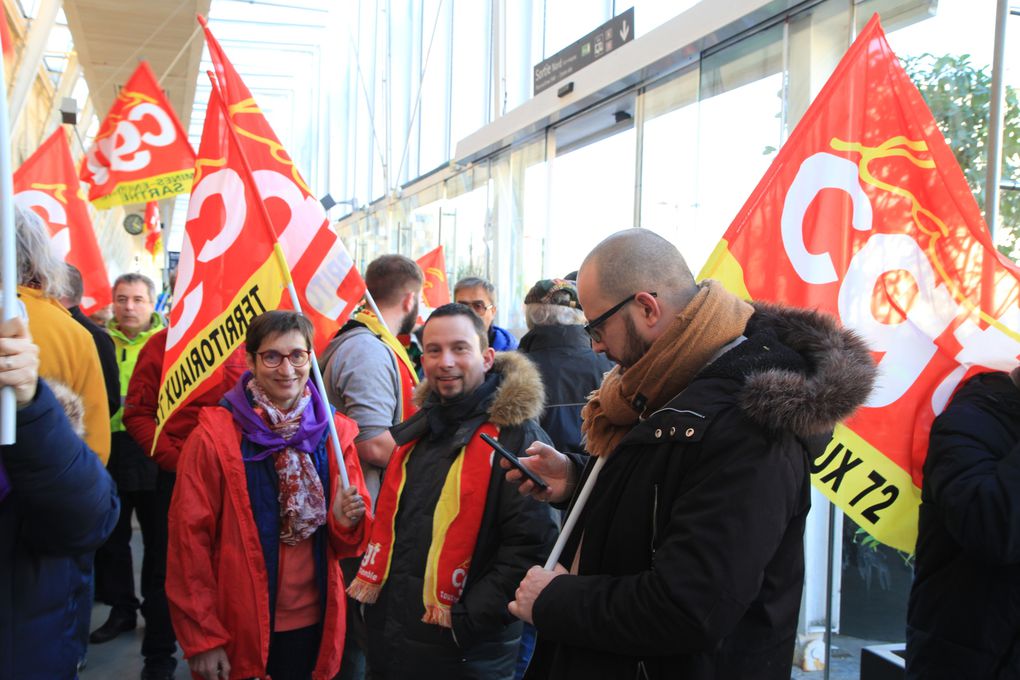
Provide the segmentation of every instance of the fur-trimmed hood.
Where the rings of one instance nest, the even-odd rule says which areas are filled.
[[[754,302],[755,312],[748,327],[748,334],[752,335],[760,329],[774,333],[780,342],[802,356],[807,365],[806,373],[775,367],[750,371],[739,396],[740,406],[751,418],[770,429],[787,429],[801,436],[811,436],[829,431],[840,421],[850,416],[868,397],[876,380],[877,368],[863,339],[854,331],[840,326],[835,318],[830,315],[810,310]]]
[[[496,353],[494,364],[490,371],[502,374],[502,379],[488,408],[491,423],[501,427],[520,425],[531,419],[536,419],[541,415],[545,404],[545,393],[540,373],[532,362],[525,356],[514,351]],[[424,378],[414,391],[414,403],[420,409],[431,392],[428,380]]]
[[[56,399],[63,409],[71,425],[73,431],[80,437],[84,437],[85,433],[84,422],[84,405],[80,396],[68,386],[61,382],[48,378],[47,382]]]

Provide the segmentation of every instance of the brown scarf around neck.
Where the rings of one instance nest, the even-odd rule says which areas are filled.
[[[639,420],[663,406],[685,388],[693,378],[724,346],[740,337],[754,311],[752,306],[729,292],[717,281],[707,280],[700,287],[700,291],[653,344],[639,361],[625,371],[616,365],[605,377],[600,388],[593,393],[582,412],[582,433],[586,436],[588,452],[595,456],[609,455]]]

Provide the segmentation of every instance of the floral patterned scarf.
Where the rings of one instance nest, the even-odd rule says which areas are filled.
[[[323,488],[310,456],[289,445],[274,454],[274,462],[279,481],[280,539],[283,543],[293,546],[311,536],[318,527],[326,524],[326,504]],[[274,405],[256,380],[251,379],[246,386],[254,401],[254,411],[261,416],[272,431],[284,439],[289,440],[298,432],[307,407],[312,398],[309,388],[306,384],[303,394],[292,408],[285,412]]]

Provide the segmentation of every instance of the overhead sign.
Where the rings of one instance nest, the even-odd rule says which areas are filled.
[[[535,95],[583,68],[633,39],[634,35],[634,9],[631,7],[548,59],[542,61],[534,67],[534,87],[533,91]]]

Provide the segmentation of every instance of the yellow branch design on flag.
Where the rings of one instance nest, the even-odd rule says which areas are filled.
[[[116,115],[112,113],[108,116],[107,121],[117,121],[125,119],[125,114],[143,102],[158,105],[157,99],[136,91],[122,91],[117,100],[125,101],[125,104]],[[94,142],[107,138],[116,132],[117,126],[112,124],[103,134],[95,136]]]
[[[292,160],[288,157],[281,155],[281,153],[289,156],[283,146],[278,142],[257,135],[245,129],[238,123],[233,121],[236,114],[252,114],[263,115],[253,98],[249,98],[240,102],[227,106],[235,130],[241,135],[265,145],[269,148],[271,156],[280,163],[290,167],[292,179],[308,194],[312,195],[310,188],[305,184]]]
[[[64,194],[67,188],[67,185],[63,183],[51,184],[33,183],[29,186],[34,189],[47,190],[51,190],[53,197],[61,203],[66,205],[68,202]]]
[[[193,184],[195,185],[199,184],[205,173],[206,168],[212,168],[214,169],[224,167],[226,164],[226,158],[213,159],[209,158],[199,158],[196,162]]]
[[[925,249],[942,281],[947,287],[956,301],[972,312],[976,312],[980,319],[1013,340],[1020,342],[1020,333],[1007,327],[971,301],[960,289],[956,281],[948,275],[936,247],[938,240],[948,235],[949,231],[943,220],[922,205],[915,195],[905,188],[890,184],[875,177],[869,169],[870,161],[895,157],[904,158],[921,169],[935,170],[935,161],[920,159],[910,151],[928,151],[927,144],[923,141],[910,140],[902,136],[894,136],[877,147],[871,147],[855,142],[848,142],[834,137],[830,142],[831,147],[838,151],[858,152],[861,156],[858,165],[860,179],[875,187],[911,201],[911,213],[914,224],[918,230],[930,237]],[[920,216],[926,217],[937,226],[937,231],[927,228]]]

